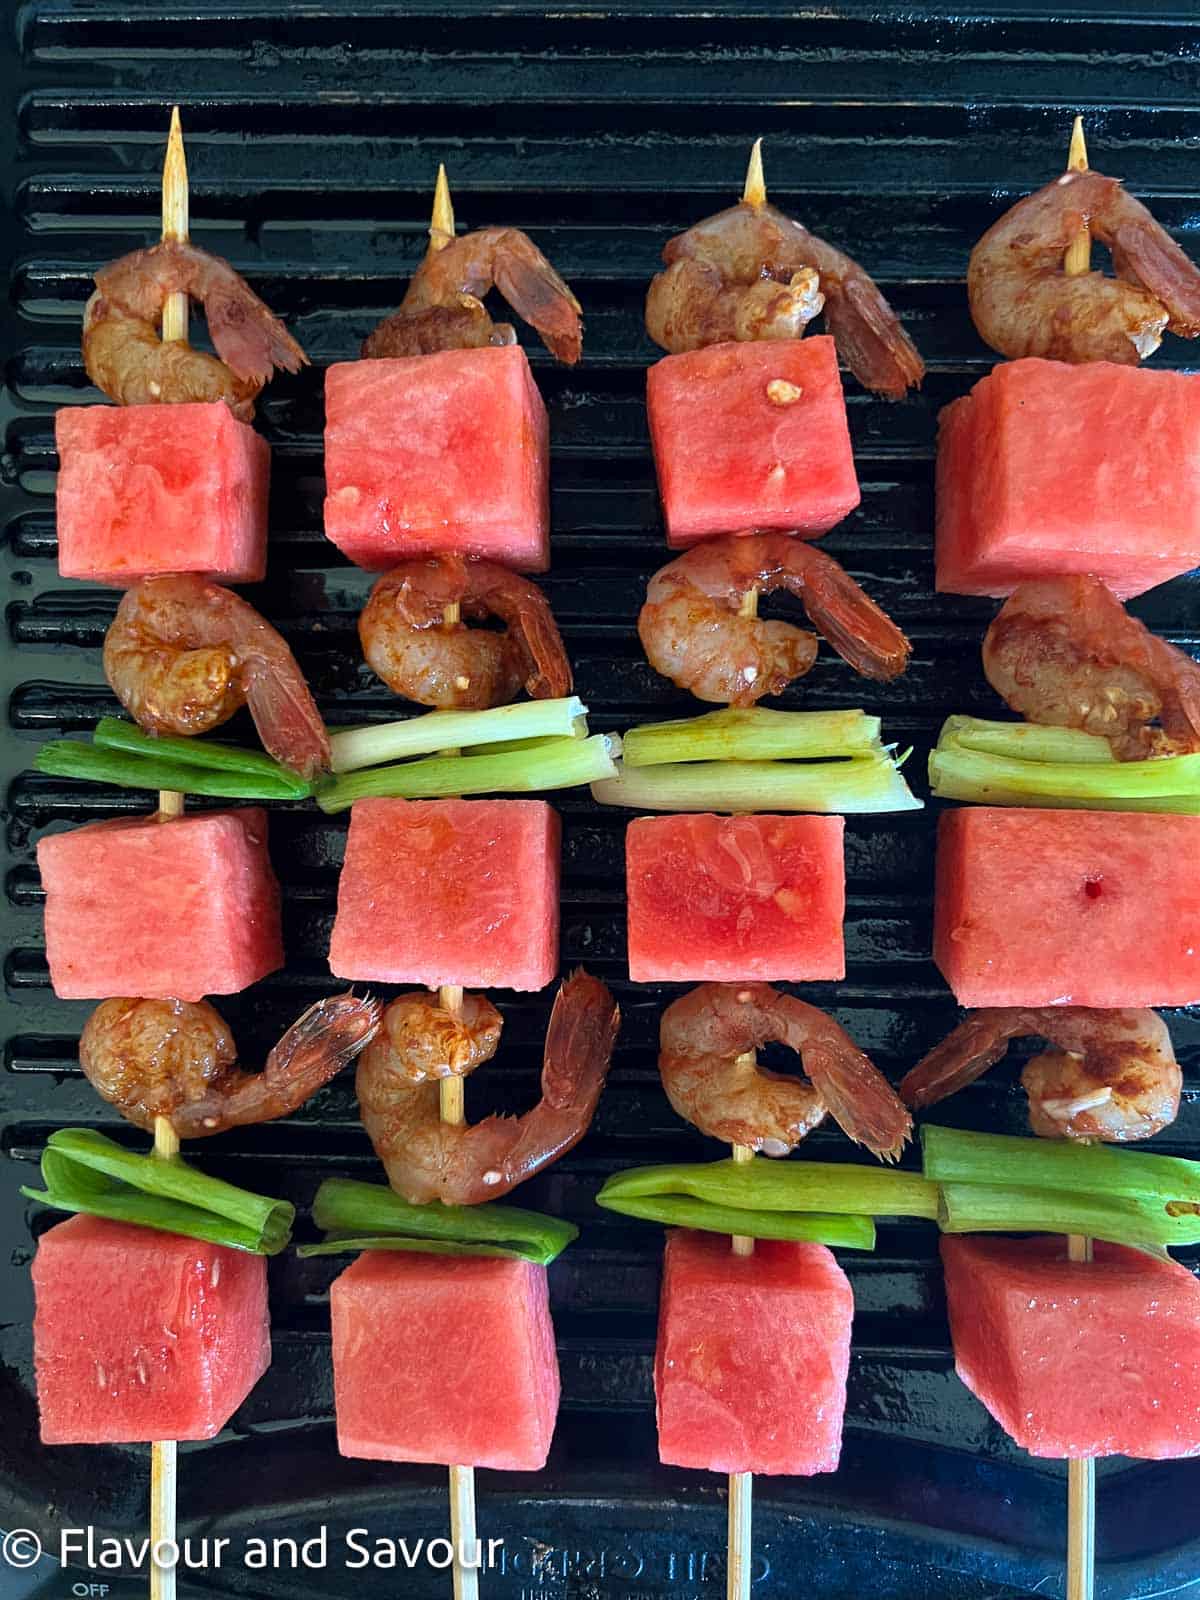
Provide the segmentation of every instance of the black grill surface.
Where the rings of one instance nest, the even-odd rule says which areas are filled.
[[[859,681],[828,653],[785,704],[879,710],[889,735],[917,745],[909,772],[922,788],[924,753],[947,712],[997,709],[977,664],[989,604],[932,594],[932,470],[936,413],[990,365],[967,316],[962,274],[970,244],[1007,203],[1063,167],[1071,114],[1084,111],[1094,163],[1127,179],[1193,254],[1200,255],[1200,17],[1191,3],[1007,9],[663,3],[382,5],[36,0],[9,13],[0,157],[10,289],[3,317],[3,636],[6,947],[0,1038],[0,1525],[144,1529],[149,1453],[143,1448],[44,1450],[38,1442],[31,1364],[29,1262],[40,1219],[19,1197],[51,1129],[73,1123],[126,1135],[79,1074],[75,1048],[87,1006],[56,1001],[47,982],[34,844],[46,830],[146,808],[143,796],[87,788],[25,772],[38,741],[113,710],[98,652],[115,595],[58,579],[55,562],[53,411],[95,398],[82,371],[77,331],[94,266],[158,235],[159,173],[170,104],[180,102],[189,153],[194,237],[232,259],[299,335],[315,365],[270,386],[259,416],[274,453],[269,581],[250,596],[291,640],[332,724],[387,717],[394,703],[360,663],[353,623],[370,583],[322,538],[322,377],[397,300],[423,250],[435,163],[447,161],[461,230],[502,221],[530,230],[578,292],[588,316],[584,364],[570,372],[529,351],[551,414],[555,564],[546,582],[597,729],[698,709],[645,665],[632,624],[646,578],[665,557],[644,415],[643,293],[665,238],[738,196],[751,138],[763,134],[771,197],[862,260],[905,318],[931,368],[920,396],[893,406],[846,384],[863,504],[825,543],[906,628],[917,646],[911,671],[886,688]],[[564,795],[563,963],[585,962],[618,992],[626,1020],[614,1071],[591,1135],[521,1199],[578,1221],[584,1236],[550,1271],[565,1398],[551,1464],[539,1478],[479,1474],[480,1527],[507,1544],[484,1592],[501,1600],[698,1600],[723,1593],[724,1481],[657,1466],[650,1383],[661,1232],[613,1220],[590,1203],[603,1174],[632,1163],[718,1154],[669,1111],[654,1066],[657,1015],[674,990],[630,985],[624,963],[622,814]],[[933,1229],[889,1225],[874,1256],[845,1258],[858,1301],[844,1459],[836,1476],[757,1484],[755,1596],[1022,1597],[1061,1594],[1066,1475],[1019,1453],[954,1378]],[[445,1595],[445,1574],[345,1570],[337,1546],[346,1527],[432,1538],[445,1526],[445,1474],[339,1459],[332,1429],[327,1287],[338,1265],[286,1256],[270,1264],[275,1363],[220,1440],[180,1451],[181,1520],[190,1533],[331,1535],[324,1570],[251,1572],[234,1562],[187,1580],[203,1596]],[[848,822],[847,982],[807,987],[895,1077],[951,1025],[955,1009],[929,958],[934,811]],[[325,963],[346,821],[276,806],[271,847],[284,888],[288,970],[221,1006],[252,1062],[308,1001],[334,987]],[[1111,1461],[1099,1470],[1099,1592],[1108,1599],[1176,1593],[1200,1581],[1200,1468]],[[306,1203],[324,1174],[377,1175],[346,1074],[290,1121],[228,1134],[196,1153],[210,1171]],[[525,1106],[534,1094],[549,995],[501,997],[507,1026],[499,1062],[470,1082],[469,1112]],[[999,1069],[942,1109],[945,1121],[1017,1131],[1024,1123],[1014,1069]],[[1159,1148],[1200,1156],[1198,1019],[1172,1014],[1187,1074],[1183,1110]],[[1136,612],[1177,642],[1194,646],[1200,608],[1194,579],[1180,579],[1137,602]],[[821,1130],[803,1154],[844,1159],[845,1139]],[[1156,362],[1185,366],[1192,351],[1172,341]],[[84,1593],[52,1573],[45,1594]],[[21,1580],[0,1566],[0,1595]]]

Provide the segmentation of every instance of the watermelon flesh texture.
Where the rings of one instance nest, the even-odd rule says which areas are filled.
[[[663,358],[649,369],[647,384],[649,422],[669,545],[680,549],[712,536],[740,531],[781,530],[817,537],[845,518],[860,502],[834,340],[826,335],[807,339],[724,343]]]
[[[1200,879],[1188,865],[1200,859],[1200,817],[1150,814],[965,807],[945,813],[939,823],[934,933],[934,959],[960,1004],[968,1007],[1073,1005],[1106,1008],[1187,1005],[1200,999]]]
[[[45,893],[46,950],[52,986],[59,998],[98,999],[121,995],[199,1000],[206,995],[237,993],[283,965],[279,890],[267,853],[267,814],[261,807],[190,815],[164,822],[154,816],[108,820],[45,837],[37,844],[38,861]]]
[[[265,440],[248,425],[235,419],[224,402],[119,407],[106,405],[60,409],[55,425],[59,467],[56,496],[59,573],[64,576],[123,588],[151,575],[178,572],[202,573],[222,583],[258,582],[265,576],[270,452]]]
[[[557,1414],[560,1384],[545,1268],[523,1261],[366,1251],[335,1280],[330,1291],[338,1449],[345,1456],[398,1461],[473,1465],[513,1471],[539,1471],[546,1463]]]
[[[48,1444],[137,1442],[210,1439],[222,1429],[269,1366],[271,1357],[265,1258],[242,1251],[79,1214],[47,1231],[38,1243],[32,1271],[35,1296],[34,1353],[42,1440]]]
[[[1004,596],[1025,579],[1075,573],[1094,574],[1123,598],[1134,596],[1200,564],[1200,385],[1193,375],[1104,363],[1073,365],[1031,358],[1001,364],[941,414],[938,445],[935,586],[942,592]]]
[[[412,555],[447,551],[482,557],[522,570],[543,571],[549,566],[548,416],[523,351],[517,345],[335,364],[326,374],[325,533],[351,561],[370,570],[385,570]]]
[[[558,969],[560,830],[558,815],[543,800],[420,800],[380,798],[359,800],[353,806],[330,949],[330,969],[338,976],[356,980],[537,990],[551,982]]]
[[[853,1312],[853,1290],[829,1249],[819,1244],[757,1240],[752,1256],[737,1256],[723,1236],[676,1230],[669,1233],[665,1252],[655,1372],[660,1459],[665,1463],[723,1473],[745,1472],[804,1476],[836,1470],[840,1454]]]
[[[1117,1246],[1095,1243],[1092,1263],[1069,1262],[1064,1238],[946,1237],[940,1241],[957,1372],[962,1380],[1019,1446],[1038,1457],[1078,1458],[1118,1454],[1145,1459],[1169,1459],[1200,1454],[1200,1283],[1185,1266]]]
[[[720,816],[699,814],[634,819],[626,833],[629,969],[633,982],[783,980],[838,980],[845,976],[843,924],[845,904],[842,816]]]

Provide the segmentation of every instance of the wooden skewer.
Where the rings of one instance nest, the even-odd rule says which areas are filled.
[[[767,198],[762,158],[762,141],[761,137],[755,141],[751,151],[743,191],[742,202],[758,208],[766,203]]]
[[[727,1600],[749,1600],[752,1578],[752,1531],[753,1475],[747,1472],[729,1474],[728,1483],[727,1555]],[[734,1235],[731,1240],[732,1253],[743,1258],[754,1253],[754,1239],[749,1236]],[[732,1151],[734,1162],[745,1163],[753,1161],[753,1152],[748,1146],[734,1145]],[[752,1063],[757,1059],[752,1051],[740,1059],[743,1064]]]
[[[1094,1585],[1095,1479],[1094,1461],[1089,1459],[1071,1459],[1068,1464],[1068,1507],[1067,1600],[1092,1600]],[[1064,255],[1064,272],[1075,277],[1087,273],[1091,266],[1091,235],[1086,224],[1078,232]],[[1074,119],[1068,159],[1068,171],[1083,172],[1088,171],[1088,158],[1082,115]],[[1068,1235],[1068,1259],[1074,1262],[1089,1262],[1092,1258],[1092,1241],[1084,1235]]]
[[[150,1525],[151,1556],[149,1589],[151,1600],[176,1600],[176,1576],[174,1564],[160,1567],[153,1554],[162,1543],[175,1543],[177,1510],[177,1441],[154,1441],[151,1445]],[[169,1159],[179,1152],[179,1140],[168,1118],[160,1116],[155,1118],[153,1155],[159,1159]]]
[[[162,240],[184,243],[188,242],[190,222],[189,182],[178,105],[172,111],[162,178]],[[188,335],[189,303],[187,293],[177,292],[167,296],[163,307],[161,335],[164,342],[186,342]],[[159,817],[167,819],[181,815],[184,807],[183,794],[172,791],[159,791]]]

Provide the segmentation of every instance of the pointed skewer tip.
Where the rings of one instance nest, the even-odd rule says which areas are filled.
[[[743,191],[742,202],[757,208],[765,204],[767,197],[762,157],[762,140],[760,136],[753,144],[749,159]]]
[[[432,210],[430,232],[431,249],[440,250],[454,239],[456,227],[453,206],[444,164],[439,164]]]
[[[1074,120],[1069,149],[1067,170],[1083,172],[1088,170],[1088,155],[1082,115],[1077,115]]]

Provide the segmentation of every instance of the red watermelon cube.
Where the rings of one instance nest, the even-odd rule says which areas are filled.
[[[936,540],[937,590],[1003,597],[1025,578],[1080,573],[1099,576],[1122,598],[1136,595],[1200,564],[1200,384],[1195,377],[1163,370],[1098,363],[1074,365],[1032,358],[1002,363],[942,413],[938,446]]]
[[[34,1355],[42,1440],[48,1444],[141,1442],[210,1439],[223,1428],[271,1363],[265,1258],[249,1253],[162,1232],[78,1214],[47,1231],[39,1241],[32,1269],[35,1296]]]
[[[828,531],[860,503],[835,344],[827,335],[806,339],[723,343],[663,358],[649,369],[647,387],[649,421],[669,545],[678,549],[716,535],[741,531],[780,530],[815,537]]]
[[[331,1285],[331,1311],[338,1446],[344,1456],[397,1461],[473,1465],[511,1471],[537,1471],[545,1465],[555,1425],[560,1385],[545,1267],[518,1260],[365,1251]]]
[[[549,453],[547,413],[525,355],[517,345],[335,364],[326,374],[326,471],[325,532],[351,561],[370,570],[385,570],[411,555],[445,550],[487,558],[521,570],[544,571],[549,565]]]
[[[1092,1263],[1069,1262],[1064,1238],[945,1237],[940,1243],[958,1376],[1020,1447],[1038,1457],[1077,1458],[1117,1454],[1146,1459],[1170,1459],[1200,1454],[1200,1283],[1186,1267],[1114,1245],[1096,1243]]]
[[[1056,1004],[1109,1008],[1187,1005],[1200,1000],[1200,816],[979,807],[946,811],[939,824],[933,957],[960,1004],[967,1007],[1038,1007]]]
[[[203,573],[222,583],[258,582],[265,576],[270,452],[265,440],[248,425],[235,419],[224,402],[64,408],[58,412],[55,426],[59,465],[56,500],[59,574],[123,588],[146,576],[177,572]]]
[[[633,981],[835,980],[845,977],[843,931],[845,888],[842,816],[728,816],[700,814],[635,818],[626,832],[629,974]]]
[[[758,1240],[752,1256],[737,1256],[723,1236],[676,1230],[667,1235],[655,1370],[660,1459],[665,1463],[725,1473],[808,1475],[836,1470],[840,1454],[853,1310],[853,1290],[829,1249],[817,1244]]]
[[[101,821],[43,838],[36,849],[45,895],[46,948],[52,986],[59,998],[98,999],[114,996],[171,997],[193,1002],[209,994],[237,993],[283,965],[279,890],[267,853],[267,815],[261,807],[193,814],[166,821],[151,816]]]
[[[374,797],[353,804],[330,949],[330,968],[336,975],[356,980],[537,990],[550,983],[558,969],[560,833],[559,816],[543,800],[406,800]]]

